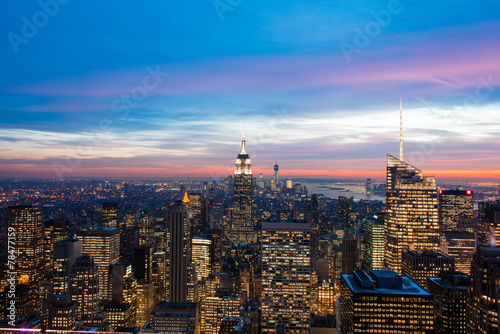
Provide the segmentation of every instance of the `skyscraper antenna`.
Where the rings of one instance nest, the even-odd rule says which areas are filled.
[[[403,153],[403,126],[402,109],[402,97],[400,97],[400,155],[399,159],[402,161],[404,160]]]

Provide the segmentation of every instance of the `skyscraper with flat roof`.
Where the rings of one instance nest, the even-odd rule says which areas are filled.
[[[102,226],[107,227],[117,227],[118,225],[119,206],[117,202],[104,202],[102,205],[101,211],[102,221]]]
[[[253,230],[252,213],[252,164],[249,155],[246,150],[246,142],[243,135],[241,150],[236,159],[234,175],[234,219],[231,234],[231,240],[236,243],[243,242],[256,242],[255,234]]]
[[[87,228],[77,231],[78,238],[82,243],[82,254],[89,254],[93,259],[99,270],[99,295],[101,300],[103,301],[111,299],[111,295],[109,285],[109,266],[118,263],[120,252],[120,232],[118,227],[98,227],[96,228]]]
[[[369,218],[363,220],[363,237],[362,241],[363,245],[363,268],[367,270],[384,270],[384,243],[385,221],[385,217],[381,212]]]
[[[459,224],[461,218],[472,219],[474,218],[473,197],[473,190],[455,190],[439,189],[439,221],[441,226],[445,228],[446,231],[457,231]]]
[[[404,251],[402,255],[402,274],[407,276],[426,289],[428,288],[428,283],[427,278],[432,277],[438,277],[442,271],[455,271],[455,259],[441,252],[433,251],[424,251],[420,252],[412,251]]]
[[[387,159],[387,177],[385,247],[385,260],[386,268],[401,273],[401,253],[406,250],[440,250],[439,233],[437,190],[434,177],[423,177],[422,172],[418,169],[388,154]]]
[[[303,221],[299,222],[285,221],[287,222],[262,222],[262,333],[277,333],[277,327],[284,326],[286,332],[295,333],[309,333],[310,310],[311,270],[311,224]]]
[[[380,270],[367,272],[357,269],[352,275],[342,274],[340,285],[341,292],[340,305],[340,324],[337,324],[337,331],[340,326],[340,333],[344,334],[359,333],[433,333],[433,296],[406,276],[401,276],[394,271]]]

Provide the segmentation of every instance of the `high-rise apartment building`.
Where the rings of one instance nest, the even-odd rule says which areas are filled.
[[[234,175],[234,219],[231,234],[231,239],[234,243],[243,242],[256,242],[252,219],[252,164],[249,155],[246,150],[246,144],[244,136],[242,140],[241,150],[236,159]]]
[[[310,223],[304,222],[262,222],[262,333],[276,333],[278,327],[285,326],[286,332],[295,333],[309,333],[311,276],[311,228]]]
[[[457,231],[459,226],[460,219],[474,219],[473,196],[473,190],[455,190],[439,189],[439,224],[447,231]]]
[[[102,226],[107,227],[117,227],[118,225],[119,206],[117,202],[104,202],[102,205],[101,211],[102,221]]]
[[[455,271],[455,259],[441,252],[435,251],[425,251],[421,252],[411,251],[404,251],[402,255],[402,274],[407,276],[426,289],[428,288],[427,283],[428,283],[427,278],[434,277],[439,277],[440,273],[444,271]]]
[[[352,275],[342,274],[340,286],[341,291],[340,306],[340,322],[336,325],[341,334],[362,333],[433,333],[433,296],[407,277],[401,276],[395,272],[382,270],[367,272],[357,269]]]
[[[111,298],[109,286],[109,266],[118,263],[120,252],[120,232],[118,227],[98,227],[96,228],[87,228],[77,231],[77,237],[82,243],[82,254],[89,254],[93,259],[99,270],[99,295],[101,300],[105,301]]]
[[[385,245],[384,241],[385,225],[385,217],[381,212],[369,218],[363,220],[363,240],[362,238],[363,250],[363,269],[368,270],[384,270],[384,253]]]
[[[188,267],[190,259],[191,245],[190,228],[190,224],[188,219],[187,204],[179,201],[170,207],[168,219],[169,249],[169,294],[170,302],[179,303],[183,303],[187,301],[188,289]]]
[[[406,250],[439,250],[440,246],[439,237],[438,208],[436,183],[434,177],[423,177],[420,170],[388,154],[387,159],[387,175],[385,247],[385,260],[386,268],[401,273],[401,253]]]

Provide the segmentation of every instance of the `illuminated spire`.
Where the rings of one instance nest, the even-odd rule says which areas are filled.
[[[243,127],[242,147],[241,148],[240,155],[247,155],[248,153],[246,151],[246,147],[245,132]]]
[[[402,162],[404,160],[403,155],[403,126],[402,109],[402,97],[400,97],[400,154],[399,158]]]
[[[187,204],[191,201],[190,200],[188,196],[187,191],[186,191],[182,200],[182,202]]]

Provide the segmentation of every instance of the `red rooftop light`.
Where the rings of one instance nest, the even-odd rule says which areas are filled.
[[[467,190],[467,195],[471,195],[472,193],[472,191],[471,190]]]

